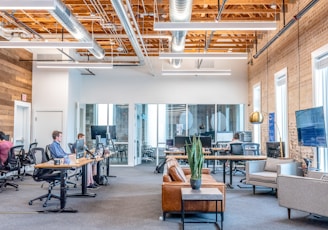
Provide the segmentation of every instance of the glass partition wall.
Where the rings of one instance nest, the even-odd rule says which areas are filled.
[[[229,132],[244,131],[245,113],[244,105],[240,104],[236,105],[218,105],[210,104],[206,105],[178,104],[139,104],[136,105],[137,111],[142,112],[137,114],[137,118],[140,122],[138,126],[139,129],[137,137],[137,143],[142,143],[140,150],[142,156],[141,161],[146,162],[156,161],[157,164],[160,159],[165,157],[164,150],[169,147],[175,145],[174,141],[176,136],[190,136],[195,135],[210,136],[213,144],[219,141],[216,134],[218,132]]]
[[[121,105],[115,104],[87,104],[85,109],[86,113],[86,139],[89,148],[95,148],[96,144],[100,141],[111,150],[114,154],[111,159],[111,164],[123,165],[132,164],[148,163],[152,162],[157,164],[161,158],[165,157],[164,149],[175,146],[174,139],[178,136],[190,136],[194,135],[211,136],[211,140],[213,144],[219,141],[217,133],[224,132],[229,132],[244,131],[245,113],[245,108],[243,104],[229,105],[201,104],[136,104],[133,119],[134,124],[130,126],[131,130],[133,126],[133,140],[129,136],[129,107],[126,103]],[[106,126],[106,133],[98,140],[94,138],[95,134],[92,135],[92,127]],[[133,150],[133,153],[128,154],[128,149]],[[134,159],[129,161],[129,156]],[[134,146],[129,148],[129,144]]]
[[[111,164],[128,164],[128,118],[129,110],[127,104],[120,105],[116,104],[86,104],[86,138],[87,144],[90,149],[95,149],[99,146],[98,143],[102,143],[106,147],[108,148],[114,153],[111,158]],[[97,135],[99,138],[98,140]]]

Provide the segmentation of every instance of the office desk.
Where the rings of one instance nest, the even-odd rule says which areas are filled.
[[[166,150],[163,152],[167,155],[165,156],[172,155],[185,155],[185,151],[183,150]],[[211,151],[209,150],[203,150],[203,154],[206,155],[210,155],[211,153]]]
[[[38,164],[34,166],[35,168],[46,169],[50,169],[57,170],[61,172],[60,177],[61,178],[60,183],[60,207],[59,209],[51,210],[47,210],[44,212],[77,212],[77,210],[65,209],[67,196],[68,197],[94,197],[97,195],[94,193],[88,193],[87,190],[87,169],[86,165],[94,161],[94,159],[92,159],[82,158],[77,161],[75,159],[75,154],[71,154],[70,157],[70,164],[66,164],[54,165],[54,164],[53,160],[44,163]],[[82,167],[82,180],[81,193],[71,194],[67,194],[66,187],[66,171],[72,168],[79,168],[77,167]]]
[[[205,154],[204,159],[207,160],[214,160],[214,161],[218,160],[223,161],[223,165],[225,165],[225,161],[229,161],[230,169],[230,183],[226,184],[229,188],[233,188],[232,183],[232,173],[233,169],[232,162],[235,161],[239,161],[258,160],[263,160],[267,159],[267,156],[259,155],[261,156],[253,155],[217,155],[219,156],[212,155],[206,156]],[[184,155],[175,155],[174,158],[182,160],[188,160],[188,156]],[[225,179],[226,175],[226,171],[224,166],[223,168],[223,180],[224,184],[226,181]],[[214,164],[215,166],[215,161]]]

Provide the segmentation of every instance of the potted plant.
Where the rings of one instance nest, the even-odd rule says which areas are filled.
[[[188,156],[188,160],[191,172],[190,184],[191,184],[192,189],[199,189],[201,185],[201,181],[202,171],[204,160],[204,156],[202,148],[202,144],[199,137],[193,136],[190,144],[186,144],[186,152]]]

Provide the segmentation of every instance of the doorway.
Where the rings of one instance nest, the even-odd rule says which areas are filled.
[[[31,139],[30,133],[31,125],[31,103],[27,102],[19,101],[15,101],[14,104],[14,127],[13,144],[16,145],[24,145],[24,149],[28,149]]]

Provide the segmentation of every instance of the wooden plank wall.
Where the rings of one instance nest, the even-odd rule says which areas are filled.
[[[33,56],[32,54],[24,49],[0,49],[0,130],[13,137],[14,125],[14,100],[21,100],[22,93],[27,95],[27,102],[32,102],[32,62],[28,61],[21,61],[24,60],[32,60]]]

